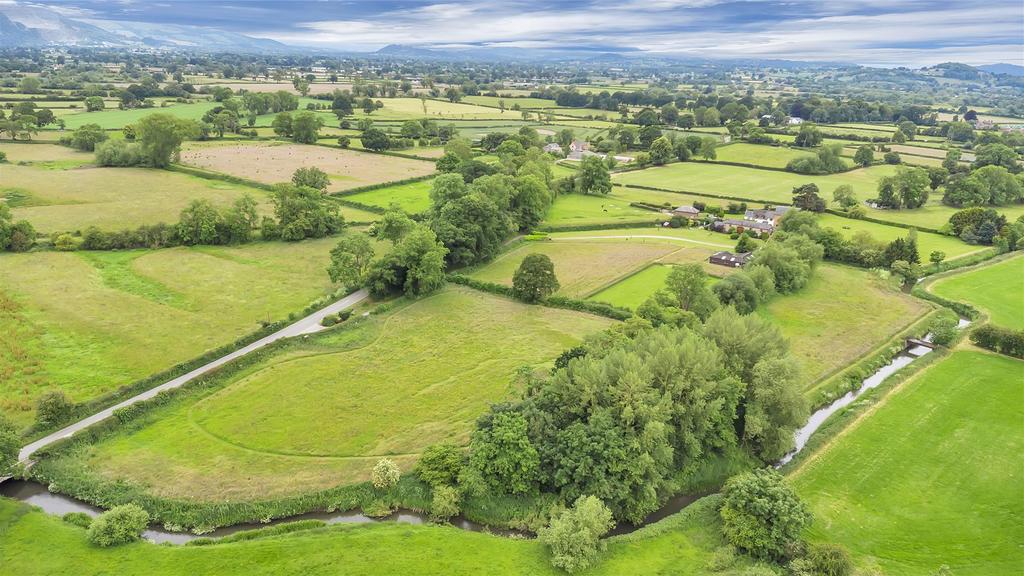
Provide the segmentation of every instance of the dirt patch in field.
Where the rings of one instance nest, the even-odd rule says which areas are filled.
[[[181,163],[270,184],[289,181],[295,170],[302,167],[318,167],[329,175],[331,180],[328,191],[339,191],[368,185],[421,176],[435,172],[434,164],[430,162],[362,152],[351,150],[333,149],[320,146],[293,144],[276,145],[264,144],[241,144],[237,145],[195,147],[181,153]]]

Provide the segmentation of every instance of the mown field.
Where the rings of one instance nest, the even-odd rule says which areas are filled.
[[[145,427],[120,433],[73,456],[65,465],[82,467],[82,473],[136,483],[159,495],[210,500],[262,499],[368,480],[370,469],[380,456],[389,455],[407,469],[425,446],[444,440],[467,442],[472,423],[489,405],[512,395],[514,370],[522,366],[546,367],[562,350],[572,347],[584,336],[610,325],[610,320],[577,312],[525,305],[470,289],[451,287],[435,295],[400,306],[397,310],[348,326],[273,356],[236,375],[219,391],[186,398],[154,412]]]
[[[87,543],[84,530],[20,503],[0,498],[0,563],[14,574],[56,576],[106,573],[115,564],[121,573],[160,576],[187,573],[249,576],[282,574],[337,575],[339,565],[352,573],[372,575],[399,574],[428,576],[437,574],[462,575],[556,575],[565,573],[554,569],[542,544],[534,539],[514,539],[438,525],[414,526],[393,523],[336,525],[283,535],[209,546],[159,546],[142,542],[103,550]],[[633,535],[609,538],[607,550],[596,567],[581,573],[590,576],[630,574],[652,576],[684,570],[685,574],[735,576],[741,574],[748,562],[741,560],[734,568],[714,573],[705,568],[715,549],[722,545],[715,497],[700,500],[689,508]]]
[[[735,143],[722,146],[716,149],[716,161],[723,162],[737,162],[775,168],[785,168],[790,161],[798,158],[813,156],[813,152],[794,148],[743,143]]]
[[[1018,256],[1006,260],[941,279],[930,286],[929,290],[948,299],[966,302],[979,308],[986,313],[993,324],[1011,329],[1024,330],[1024,257]]]
[[[453,103],[446,101],[430,99],[422,100],[418,98],[380,98],[375,100],[383,103],[383,108],[378,109],[367,115],[359,108],[355,110],[355,117],[367,116],[375,120],[399,120],[424,118],[441,119],[521,119],[520,112],[510,110],[502,111],[497,109],[465,103]]]
[[[800,363],[805,391],[811,391],[815,383],[874,349],[918,319],[930,309],[928,305],[900,291],[891,284],[879,279],[869,271],[846,266],[823,263],[816,270],[811,282],[804,289],[789,295],[779,295],[756,312],[773,321],[790,341],[792,351]]]
[[[656,292],[665,286],[665,282],[672,270],[672,265],[659,263],[647,267],[623,279],[592,295],[589,299],[593,301],[609,303],[626,309],[635,310]],[[675,264],[687,262],[705,263],[711,251],[699,248],[687,248],[671,255]],[[714,283],[718,278],[710,277],[709,282]]]
[[[429,195],[433,182],[432,180],[424,180],[415,182],[386,187],[344,196],[344,199],[369,205],[387,208],[392,204],[397,204],[408,213],[413,214],[423,212],[430,208],[431,204]]]
[[[652,223],[661,217],[655,212],[628,205],[632,201],[614,192],[606,196],[575,194],[563,194],[556,197],[543,222],[544,225],[555,226],[565,226],[648,221]]]
[[[820,226],[834,229],[849,237],[860,231],[867,231],[877,240],[888,242],[900,237],[905,237],[910,233],[908,229],[862,220],[847,218],[830,214],[820,214],[819,219]],[[967,244],[954,236],[947,236],[928,232],[918,231],[917,236],[918,248],[922,262],[927,263],[930,253],[937,250],[945,252],[947,260],[985,249],[985,246]]]
[[[91,225],[108,230],[117,230],[161,222],[172,223],[177,221],[180,213],[193,199],[206,199],[216,206],[225,207],[246,194],[253,196],[265,214],[271,210],[267,193],[260,189],[161,170],[142,168],[104,168],[82,165],[92,161],[93,156],[54,145],[35,144],[31,145],[7,145],[0,148],[13,160],[31,163],[27,165],[0,165],[0,197],[6,197],[16,219],[26,219],[38,230],[45,233],[83,230]]]
[[[501,102],[504,101],[506,110],[512,111],[513,106],[517,105],[522,109],[551,108],[556,108],[557,104],[554,100],[538,98],[534,98],[512,97],[506,98],[499,96],[465,96],[461,101],[469,104],[499,107]]]
[[[816,183],[824,196],[830,200],[832,192],[838,185],[847,184],[852,186],[858,198],[865,199],[876,196],[878,179],[895,173],[895,167],[887,165],[874,166],[838,174],[819,176],[803,175],[779,171],[724,165],[706,162],[684,162],[613,175],[614,182],[621,184],[636,184],[672,190],[698,192],[738,197],[768,202],[791,203],[793,188],[808,183]]]
[[[956,576],[987,576],[1019,573],[1024,563],[1024,529],[1020,479],[1024,471],[1024,410],[1024,389],[1019,376],[1024,368],[1022,361],[983,352],[958,351],[908,381],[799,468],[790,477],[795,488],[808,501],[816,517],[808,535],[811,539],[840,543],[849,549],[860,566],[876,566],[889,576],[929,576],[946,564]]]
[[[327,191],[339,191],[374,184],[428,175],[435,170],[433,162],[321,146],[275,143],[252,143],[238,144],[227,142],[219,142],[210,144],[188,144],[181,154],[181,163],[269,184],[288,182],[296,169],[304,167],[317,167],[327,173],[332,181]]]
[[[626,275],[638,270],[652,261],[667,257],[684,247],[680,244],[669,240],[624,238],[598,242],[582,239],[575,240],[558,235],[557,240],[526,242],[501,255],[491,262],[471,272],[471,276],[480,280],[511,285],[513,276],[523,259],[529,254],[538,253],[547,255],[553,262],[556,276],[562,286],[557,294],[582,298]]]
[[[331,287],[325,271],[335,239],[327,239],[297,243],[262,243],[236,247],[177,248],[152,251],[69,253],[47,252],[0,255],[0,367],[0,407],[19,424],[30,423],[36,400],[45,390],[62,389],[73,401],[87,400],[228,343],[259,328],[261,322],[279,320],[301,309]]]

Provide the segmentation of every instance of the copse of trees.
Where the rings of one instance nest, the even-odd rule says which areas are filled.
[[[69,136],[63,136],[60,140],[61,143],[81,151],[93,152],[98,144],[105,141],[109,138],[108,134],[97,124],[91,123],[87,123],[78,128]]]
[[[895,175],[883,177],[878,184],[878,197],[874,200],[878,206],[893,209],[905,208],[910,209],[923,206],[928,201],[930,186],[930,180],[926,170],[919,168],[898,168]]]
[[[816,156],[809,156],[792,159],[786,166],[786,170],[800,174],[821,175],[842,172],[849,168],[840,155],[842,144],[828,146],[823,146],[817,152]],[[871,160],[867,160],[869,165]]]
[[[36,232],[33,226],[26,220],[14,221],[12,213],[6,203],[0,203],[0,251],[23,252],[28,251],[35,244]]]
[[[1024,176],[1016,176],[1004,167],[990,164],[976,169],[967,174],[959,173],[950,176],[943,198],[943,203],[956,207],[969,206],[985,206],[992,205],[999,206],[1021,202],[1024,198]]]
[[[437,290],[444,284],[445,258],[447,250],[427,225],[412,221],[398,206],[393,206],[384,217],[372,230],[378,241],[390,241],[393,245],[393,250],[374,260],[374,250],[368,238],[361,233],[352,232],[343,236],[332,250],[328,273],[332,281],[344,285],[348,290],[363,286],[378,298],[402,293],[412,296],[421,296]]]
[[[792,544],[799,542],[802,531],[811,524],[813,517],[810,511],[795,492],[785,484],[783,477],[773,469],[760,469],[728,479],[723,488],[723,501],[720,514],[726,539],[735,546],[758,558],[778,561],[785,558]]]
[[[142,118],[132,126],[135,141],[111,140],[94,144],[97,164],[101,166],[146,166],[158,168],[165,168],[177,158],[182,141],[196,138],[200,135],[199,125],[191,120],[182,119],[166,113],[156,113]]]
[[[552,491],[565,503],[590,495],[605,503],[615,518],[638,522],[658,507],[676,475],[698,466],[713,454],[737,445],[770,462],[792,447],[792,434],[806,410],[784,340],[777,329],[757,315],[741,316],[728,306],[711,313],[706,322],[690,328],[664,325],[654,329],[646,320],[632,320],[592,339],[559,362],[549,379],[529,381],[524,397],[518,403],[498,405],[480,419],[471,440],[469,461],[459,480],[467,491],[521,494]]]

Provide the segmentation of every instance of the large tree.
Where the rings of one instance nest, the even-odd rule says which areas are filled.
[[[784,558],[788,545],[799,540],[802,532],[812,521],[812,514],[796,493],[787,485],[779,473],[771,469],[760,469],[728,479],[723,489],[723,501],[720,513],[723,523],[723,532],[730,543],[748,552],[755,557],[776,560]]]
[[[361,285],[364,274],[373,258],[374,250],[368,237],[364,233],[352,232],[344,235],[330,252],[331,263],[327,271],[332,282],[340,284],[350,289]]]
[[[513,276],[513,293],[517,299],[530,303],[537,303],[558,290],[559,284],[555,274],[553,263],[547,255],[538,253],[527,254]]]
[[[145,162],[154,167],[162,168],[168,166],[180,150],[180,145],[184,140],[199,137],[199,127],[197,123],[191,120],[179,118],[167,113],[155,113],[147,116],[139,120],[135,125],[136,138],[140,145],[142,156]]]
[[[612,185],[609,173],[607,168],[600,158],[595,156],[584,157],[574,178],[575,189],[577,193],[588,194],[601,194],[606,195],[612,191]]]

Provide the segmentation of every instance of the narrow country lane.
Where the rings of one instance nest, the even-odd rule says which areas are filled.
[[[368,297],[368,292],[363,288],[265,337],[176,378],[141,393],[46,436],[23,447],[19,453],[19,462],[26,463],[35,452],[57,441],[68,437],[112,416],[115,410],[149,399],[163,391],[177,388],[212,370],[281,339],[307,334],[311,334],[322,330],[321,321],[324,317],[354,306]]]

